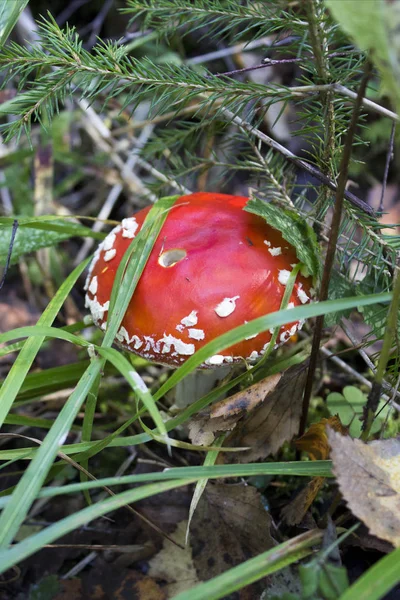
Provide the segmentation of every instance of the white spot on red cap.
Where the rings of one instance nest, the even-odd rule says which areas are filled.
[[[301,282],[298,286],[297,293],[297,295],[302,304],[308,303],[309,297],[306,292],[302,289],[302,285]]]
[[[190,327],[197,324],[198,320],[197,315],[198,310],[192,310],[190,314],[182,319],[180,322],[183,326],[188,327]],[[177,328],[177,330],[179,326],[178,324]]]
[[[194,354],[195,350],[194,344],[190,344],[186,343],[179,339],[171,335],[164,334],[163,338],[159,341],[165,343],[163,348],[162,353],[168,353],[171,351],[171,347],[174,346],[176,352],[181,355],[190,355]]]
[[[102,249],[105,251],[111,250],[113,247],[115,242],[116,236],[117,235],[113,232],[111,232],[104,240],[102,245]]]
[[[289,279],[290,275],[291,272],[287,270],[284,269],[279,271],[278,280],[281,284],[286,286],[287,283]]]
[[[137,231],[139,225],[134,217],[129,217],[131,218],[126,218],[122,220],[122,237],[127,238],[133,239],[135,237],[136,229]]]
[[[111,260],[115,257],[117,252],[116,249],[112,248],[114,249],[107,250],[104,255],[104,261],[107,262]]]
[[[213,355],[205,361],[207,363],[206,364],[218,366],[223,364],[224,360],[226,357],[222,355]]]
[[[236,307],[236,300],[240,298],[240,296],[234,296],[236,297],[228,298],[224,298],[217,306],[214,310],[218,316],[222,317],[226,317],[233,313]]]
[[[205,339],[205,334],[203,330],[201,329],[189,328],[188,330],[188,334],[190,338],[197,340],[201,340]]]
[[[281,247],[271,247],[273,248],[269,248],[268,251],[272,256],[278,256],[282,254],[282,252]]]
[[[88,288],[88,291],[91,293],[95,296],[97,293],[98,285],[98,281],[97,276],[94,276],[92,279]]]

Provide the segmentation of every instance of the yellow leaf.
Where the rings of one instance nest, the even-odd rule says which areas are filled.
[[[295,443],[296,447],[300,450],[307,452],[312,460],[324,460],[328,459],[330,449],[326,429],[327,426],[331,427],[334,431],[339,431],[340,433],[347,434],[347,429],[341,423],[339,418],[336,414],[336,416],[321,419],[318,423],[312,424],[308,430]]]

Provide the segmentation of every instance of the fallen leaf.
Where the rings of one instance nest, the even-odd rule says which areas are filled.
[[[190,536],[190,543],[193,549],[193,560],[199,579],[208,580],[254,556],[273,547],[274,543],[270,534],[271,519],[262,502],[260,493],[252,486],[241,484],[224,484],[218,483],[208,485],[198,505],[192,521]],[[254,589],[245,588],[238,593],[237,600],[252,600],[260,595],[254,594]]]
[[[323,418],[317,423],[312,424],[308,430],[295,443],[296,447],[301,450],[307,452],[312,460],[325,460],[329,457],[330,449],[327,434],[327,426],[329,426],[334,430],[344,434],[348,431],[341,423],[337,415],[327,419]],[[325,477],[314,477],[296,496],[291,502],[282,509],[281,514],[286,523],[290,525],[300,524],[325,482]]]
[[[373,535],[390,542],[396,547],[400,547],[400,438],[374,441],[366,444],[359,440],[343,436],[332,430],[328,430],[328,437],[331,448],[331,456],[336,477],[342,494],[353,514],[365,523]]]
[[[314,477],[295,497],[292,501],[283,508],[281,512],[281,516],[287,524],[292,526],[301,523],[303,519],[325,482],[325,478],[321,477]]]
[[[226,399],[220,401],[212,406],[210,413],[211,418],[223,417],[226,418],[234,415],[246,413],[252,410],[264,400],[266,396],[274,390],[282,377],[282,373],[277,373],[266,378]]]
[[[225,461],[251,462],[275,453],[280,449],[284,442],[291,440],[298,430],[302,408],[302,396],[307,372],[308,361],[292,367],[284,373],[276,387],[254,411],[246,418],[238,423],[235,429],[226,439],[226,446],[250,447],[252,449],[229,456],[224,456]]]
[[[330,446],[328,440],[326,427],[328,426],[344,435],[347,433],[347,428],[343,427],[342,423],[337,415],[327,418],[323,418],[317,423],[312,424],[306,432],[295,443],[297,448],[308,453],[311,460],[325,460],[328,458],[330,451]]]
[[[148,575],[152,578],[158,580],[162,580],[166,582],[164,589],[168,598],[172,598],[179,593],[190,589],[199,583],[193,562],[191,546],[187,545],[183,549],[166,539],[164,542],[162,550],[149,561],[149,568]],[[172,537],[179,543],[185,544],[187,521],[182,521],[178,525]]]
[[[242,415],[234,415],[231,417],[226,418],[222,417],[211,419],[209,413],[205,414],[200,414],[191,419],[188,425],[189,433],[189,438],[194,445],[203,446],[209,446],[213,445],[215,438],[221,433],[232,430]]]
[[[115,600],[167,600],[167,596],[164,589],[151,577],[130,569],[120,569],[112,564],[103,564],[103,569],[92,569],[87,575],[82,577],[82,598],[86,600],[107,600],[111,598]],[[75,595],[69,597],[75,600]]]
[[[234,429],[238,421],[245,415],[264,400],[267,395],[275,388],[282,375],[279,373],[269,377],[238,393],[215,404],[207,411],[195,416],[190,422],[188,426],[189,430],[189,436],[193,444],[198,445],[207,446],[212,445],[217,435]]]

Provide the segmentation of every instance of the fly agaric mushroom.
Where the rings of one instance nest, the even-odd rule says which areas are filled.
[[[178,366],[208,342],[229,330],[258,317],[279,310],[291,270],[298,262],[295,250],[284,239],[279,231],[269,226],[263,218],[243,210],[248,200],[244,197],[210,193],[194,193],[177,199],[165,222],[155,243],[115,339],[120,346],[149,360],[174,366]],[[113,229],[99,247],[91,264],[86,283],[86,305],[90,310],[95,324],[105,330],[111,291],[119,263],[132,240],[140,229],[151,207],[142,210]],[[209,367],[246,360],[251,362],[261,357],[268,347],[273,329],[250,337],[209,358],[202,366]],[[310,297],[311,278],[298,275],[288,304],[289,308],[309,302]],[[281,327],[277,343],[285,343],[303,324],[294,322]]]

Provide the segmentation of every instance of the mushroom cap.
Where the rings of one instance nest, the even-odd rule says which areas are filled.
[[[243,210],[249,198],[215,193],[194,193],[177,199],[173,208],[169,213],[155,243],[127,310],[116,338],[117,343],[122,347],[152,361],[178,366],[205,344],[227,331],[263,315],[279,310],[290,271],[299,262],[295,251],[279,232],[268,225],[263,218]],[[128,218],[111,231],[99,247],[92,261],[86,283],[86,305],[90,310],[96,325],[105,330],[112,286],[119,263],[132,240],[141,227],[151,207],[147,207]],[[209,358],[203,367],[257,359],[265,352],[272,335],[272,329],[244,340]],[[310,301],[311,277],[306,278],[298,274],[288,306],[293,307]],[[303,324],[294,322],[281,327],[277,343],[286,342]]]

